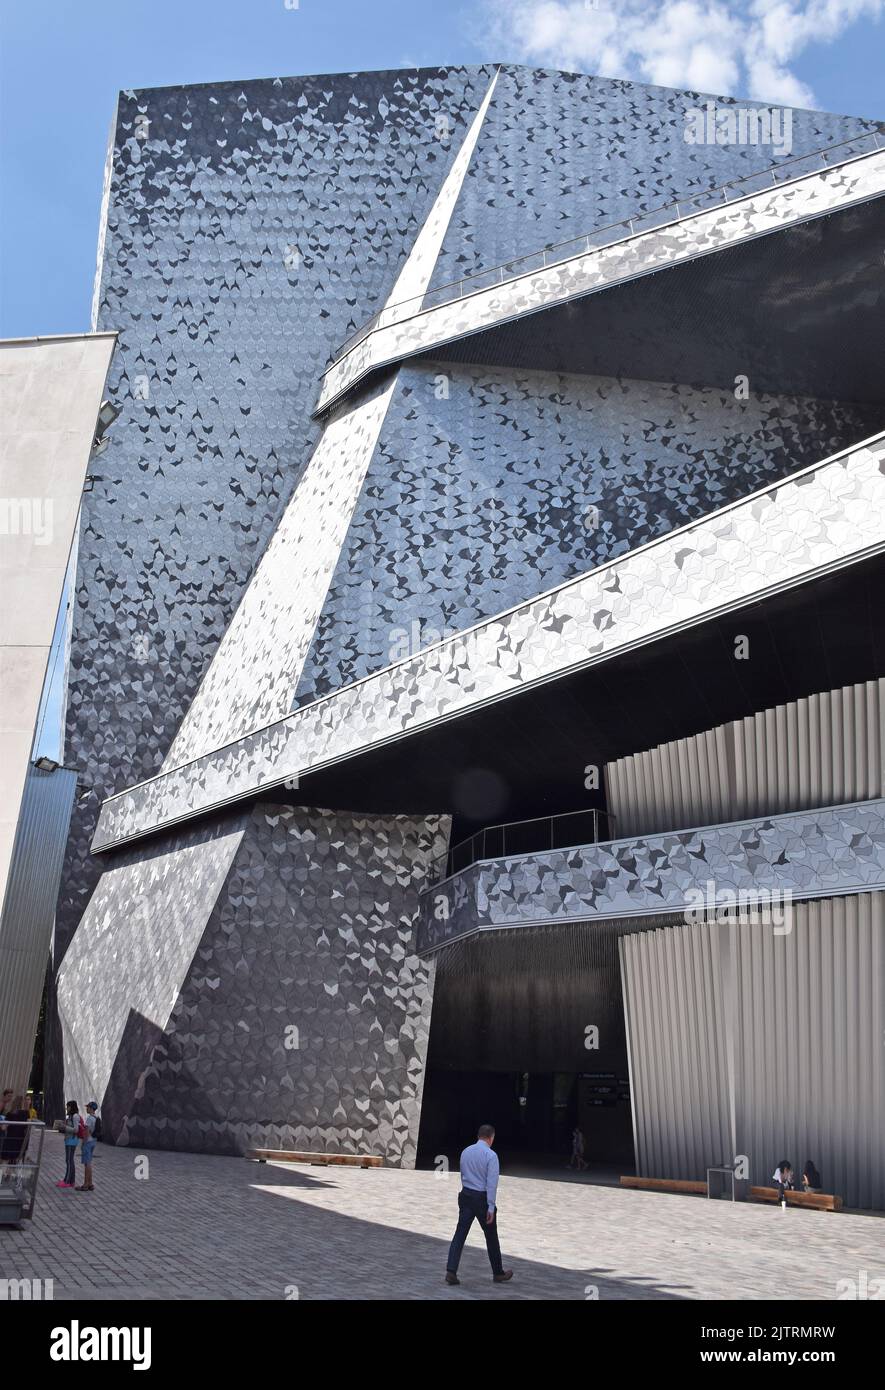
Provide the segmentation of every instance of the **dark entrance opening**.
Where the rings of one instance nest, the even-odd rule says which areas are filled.
[[[528,1168],[567,1173],[575,1126],[583,1132],[588,1175],[635,1171],[626,1041],[617,942],[622,933],[640,928],[638,920],[497,930],[453,943],[438,954],[418,1153],[419,1167],[438,1167],[442,1158],[455,1170],[461,1148],[474,1139],[480,1123],[493,1123],[504,1172]]]

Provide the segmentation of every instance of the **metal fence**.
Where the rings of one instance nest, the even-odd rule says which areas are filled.
[[[614,818],[609,812],[593,808],[486,827],[454,846],[431,862],[426,886],[430,887],[482,860],[567,848],[585,844],[594,844],[611,838]]]
[[[683,195],[679,199],[631,218],[625,218],[564,242],[546,246],[540,250],[437,287],[421,295],[384,306],[332,353],[334,364],[374,330],[427,309],[434,308],[533,271],[539,271],[561,262],[645,232],[673,224],[688,216],[852,160],[885,148],[885,134],[874,131],[866,134],[778,164],[711,189]]]

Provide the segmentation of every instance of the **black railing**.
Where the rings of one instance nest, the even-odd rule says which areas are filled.
[[[609,812],[595,808],[485,827],[457,844],[431,862],[426,889],[482,860],[541,852],[603,842],[612,838],[614,816]]]
[[[527,273],[544,269],[578,255],[582,255],[647,231],[670,225],[687,216],[810,174],[885,148],[885,134],[872,131],[850,139],[740,177],[717,187],[682,196],[647,212],[613,222],[588,233],[460,278],[414,297],[395,302],[379,310],[334,351],[330,368],[377,327],[383,327],[427,309],[438,307],[484,288],[490,288]],[[408,305],[409,313],[401,312]]]

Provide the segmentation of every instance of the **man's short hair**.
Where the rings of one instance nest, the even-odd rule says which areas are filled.
[[[483,1124],[479,1127],[477,1136],[480,1140],[493,1138],[495,1134],[495,1129],[493,1125],[489,1124]]]

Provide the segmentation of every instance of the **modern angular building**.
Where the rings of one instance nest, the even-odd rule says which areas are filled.
[[[119,335],[110,384],[120,414],[82,520],[70,656],[68,747],[93,795],[75,809],[57,917],[53,1092],[98,1099],[116,1142],[232,1153],[259,1146],[375,1152],[402,1166],[454,1155],[477,1122],[492,1119],[507,1154],[550,1156],[580,1122],[591,1159],[629,1173],[690,1178],[741,1155],[755,1184],[783,1157],[812,1158],[848,1206],[883,1206],[885,972],[883,727],[885,524],[882,247],[885,228],[885,126],[568,73],[491,65],[268,80],[121,93],[108,158],[93,326]]]

